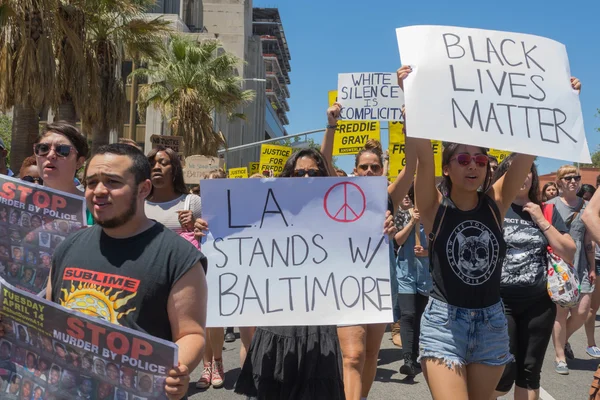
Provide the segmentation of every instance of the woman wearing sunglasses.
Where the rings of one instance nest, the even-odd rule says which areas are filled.
[[[558,374],[565,375],[569,374],[567,359],[574,359],[574,354],[568,341],[571,335],[583,326],[587,317],[591,304],[591,298],[594,291],[595,271],[595,247],[590,235],[588,235],[584,224],[580,216],[588,202],[577,196],[581,183],[581,177],[575,167],[571,165],[566,165],[559,168],[557,172],[557,184],[561,191],[561,195],[548,201],[549,204],[554,204],[555,212],[559,213],[565,222],[576,245],[576,250],[573,264],[578,273],[581,297],[578,305],[570,309],[558,307],[553,333],[553,342],[555,350],[555,370]],[[595,349],[587,349],[595,353]]]
[[[76,173],[83,165],[88,156],[89,150],[87,140],[75,126],[63,121],[57,121],[45,126],[33,147],[39,174],[44,186],[79,196],[83,195],[82,191],[75,183],[74,178]],[[87,225],[93,224],[93,218],[86,209]]]
[[[511,353],[515,357],[515,361],[507,365],[496,389],[495,397],[505,396],[515,384],[514,399],[539,399],[540,376],[544,358],[551,336],[556,314],[556,306],[549,297],[547,289],[547,249],[550,244],[554,253],[568,262],[572,262],[576,247],[559,212],[553,212],[551,221],[546,220],[540,199],[539,180],[536,165],[532,164],[530,171],[504,219],[503,230],[507,248],[501,275],[501,294],[507,319]],[[493,177],[497,180],[505,174],[515,157],[514,153],[503,160]]]
[[[35,155],[25,158],[22,164],[19,175],[20,179],[27,182],[31,183],[35,183],[43,186],[43,179],[41,179],[37,165],[36,159]]]
[[[417,204],[425,230],[429,237],[429,253],[434,286],[421,323],[420,352],[419,360],[434,399],[490,399],[502,375],[505,365],[513,361],[509,348],[509,340],[506,320],[500,294],[501,271],[507,246],[503,238],[502,222],[530,171],[534,156],[516,154],[505,174],[492,185],[490,167],[486,149],[477,146],[447,143],[442,154],[442,181],[438,190],[435,180],[434,157],[430,140],[407,138],[407,144],[413,143],[417,151],[418,162],[415,190]],[[572,82],[573,88],[579,89],[579,81]]]

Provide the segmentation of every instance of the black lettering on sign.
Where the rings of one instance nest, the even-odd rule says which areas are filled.
[[[242,242],[244,240],[250,240],[254,238],[252,237],[230,237],[226,239],[229,240],[238,240],[238,247],[239,261],[238,261],[240,266],[242,266],[243,259],[242,258],[243,251]]]
[[[357,245],[355,249],[351,238],[349,238],[350,256],[351,254],[352,262],[355,264],[359,256],[361,258],[362,262],[366,262],[365,269],[368,269],[370,265],[382,244],[385,238],[382,236],[370,257],[369,256],[369,250],[371,242],[371,236],[367,243],[366,249],[363,257],[363,253]]]
[[[228,212],[228,225],[230,229],[233,228],[248,228],[252,226],[250,225],[233,225],[232,222],[232,217],[231,196],[231,190],[227,188],[227,192]]]
[[[335,300],[336,308],[339,312],[340,308],[338,296],[335,280],[333,271],[328,277],[324,290],[322,286],[317,277],[313,278],[312,301],[311,309],[313,312],[315,308],[316,298],[316,288],[318,288],[322,295],[326,298],[328,293],[330,284],[332,289],[334,300]]]
[[[257,290],[254,284],[250,275],[247,276],[247,277],[241,304],[240,315],[242,315],[244,310],[245,305],[247,300],[256,300],[259,307],[263,315],[265,312],[264,308]],[[250,288],[253,293],[252,297],[248,293]]]
[[[299,280],[302,278],[300,277],[286,277],[284,278],[279,278],[279,281],[283,281],[287,280],[288,282],[289,299],[290,311],[294,311],[294,307],[293,298],[294,298],[293,293],[291,280]]]
[[[219,316],[230,316],[234,314],[237,310],[240,302],[240,298],[237,294],[232,292],[232,290],[236,285],[238,281],[237,275],[230,273],[224,273],[219,276]],[[234,309],[229,313],[225,313],[223,310],[223,298],[226,296],[234,296],[236,299],[236,305]],[[224,283],[223,282],[226,277],[233,277],[233,282],[227,289],[223,290]]]
[[[213,242],[213,246],[215,250],[216,250],[223,255],[224,259],[224,261],[222,265],[216,264],[216,267],[219,268],[223,268],[226,266],[228,261],[228,257],[226,253],[221,250],[216,244],[223,241],[223,238],[215,238],[215,240]],[[240,255],[241,257],[241,252]]]
[[[273,190],[270,187],[268,190],[266,199],[265,204],[261,218],[260,228],[262,228],[264,221],[265,215],[268,214],[280,214],[286,227],[288,227],[289,226],[285,218],[285,216],[275,197]],[[266,210],[269,206],[269,200],[272,199],[277,209],[276,211],[272,210]]]

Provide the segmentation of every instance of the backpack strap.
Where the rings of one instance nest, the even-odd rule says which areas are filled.
[[[440,231],[448,206],[446,202],[446,198],[444,196],[438,208],[432,229],[429,235],[429,240],[430,244],[429,248],[433,247],[432,245]]]
[[[186,211],[190,210],[191,200],[191,196],[192,195],[188,194],[185,199],[184,206],[184,211]]]

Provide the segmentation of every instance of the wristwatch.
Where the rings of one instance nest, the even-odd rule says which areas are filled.
[[[328,129],[335,129],[337,128],[337,124],[333,125],[331,125],[327,124],[326,127]]]

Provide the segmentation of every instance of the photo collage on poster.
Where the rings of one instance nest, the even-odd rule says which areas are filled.
[[[157,376],[108,361],[97,355],[72,347],[18,323],[3,315],[2,322],[6,336],[0,340],[0,399],[68,400],[135,400],[166,399],[164,392],[164,376]]]
[[[45,288],[51,264],[52,255],[59,244],[70,234],[82,228],[85,215],[83,210],[84,202],[83,197],[78,197],[58,192],[26,182],[16,181],[21,186],[43,193],[37,196],[39,205],[42,200],[47,204],[60,196],[61,204],[65,205],[60,214],[49,212],[50,208],[38,208],[36,212],[29,211],[35,203],[32,195],[28,195],[26,203],[0,202],[0,276],[14,286],[32,293],[39,293]],[[16,180],[10,178],[0,177],[0,188],[6,183],[10,184]],[[61,219],[52,215],[69,215],[71,220]],[[26,207],[18,207],[19,203]]]

